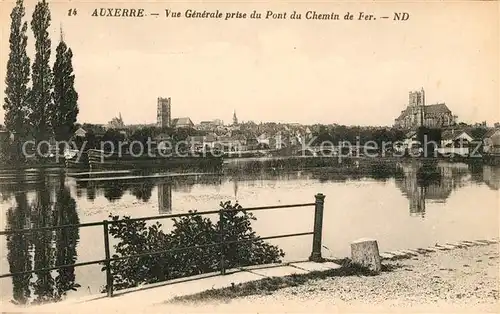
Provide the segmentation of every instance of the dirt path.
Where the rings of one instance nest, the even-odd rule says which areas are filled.
[[[321,280],[313,280],[299,286],[281,289],[266,295],[256,295],[224,301],[219,300],[186,306],[169,304],[152,307],[151,312],[237,312],[241,313],[270,312],[306,313],[307,312],[413,312],[417,311],[430,312],[461,312],[465,311],[482,312],[499,312],[499,244],[454,249],[449,251],[441,251],[420,256],[416,259],[383,262],[387,265],[393,266],[393,270],[373,277],[333,277]]]

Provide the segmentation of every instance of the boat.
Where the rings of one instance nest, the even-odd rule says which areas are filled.
[[[86,153],[87,155],[89,168],[93,170],[96,169],[111,170],[134,169],[139,169],[158,168],[186,170],[201,169],[216,169],[222,167],[223,162],[223,158],[210,155],[182,154],[176,155],[137,155],[129,153],[119,153],[107,152],[103,150],[93,149],[89,149]]]

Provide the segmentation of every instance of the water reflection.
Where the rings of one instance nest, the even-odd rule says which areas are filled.
[[[320,189],[323,183],[335,189],[342,187],[347,191],[351,188],[338,182],[369,180],[368,184],[394,191],[394,185],[408,199],[408,209],[403,205],[394,206],[394,211],[409,210],[409,215],[425,218],[428,203],[444,203],[454,191],[468,185],[485,185],[494,190],[498,190],[500,185],[500,167],[496,167],[473,164],[453,164],[434,161],[416,161],[403,163],[372,162],[368,163],[346,163],[341,166],[311,169],[253,168],[243,164],[218,175],[200,175],[177,177],[116,180],[68,180],[62,175],[55,175],[42,172],[36,174],[16,173],[0,177],[0,192],[6,212],[5,226],[0,229],[21,229],[73,224],[81,222],[78,214],[85,215],[87,208],[83,206],[77,211],[77,203],[88,204],[101,197],[108,203],[119,203],[124,198],[131,196],[141,203],[158,202],[158,214],[169,214],[180,206],[182,193],[192,191],[199,193],[201,187],[208,194],[217,194],[222,185],[226,187],[226,197],[244,198],[255,182],[265,182],[264,189],[271,189],[282,181],[294,192],[296,187],[309,186]],[[80,238],[78,229],[65,228],[53,231],[47,230],[33,234],[17,234],[8,236],[6,246],[9,272],[18,272],[61,265],[71,265],[63,269],[52,271],[39,271],[34,274],[12,276],[12,295],[15,302],[20,304],[37,303],[60,300],[70,291],[79,287],[75,274],[74,264],[77,260],[77,248]],[[290,196],[289,191],[275,191],[283,194],[285,198]],[[148,215],[152,213],[137,212],[137,216]],[[76,192],[71,192],[70,186],[76,187]],[[89,221],[95,221],[94,217],[88,217]],[[251,192],[259,193],[264,190],[256,190]],[[411,219],[413,223],[421,219]]]
[[[27,271],[32,269],[32,236],[29,234],[14,234],[7,236],[7,256],[9,267],[9,272],[13,273]],[[26,193],[21,184],[21,178],[17,178],[17,187],[19,191],[15,196],[15,207],[10,207],[7,211],[7,227],[10,229],[19,229],[30,228],[30,210]],[[13,300],[17,303],[24,304],[28,303],[31,293],[29,286],[30,280],[32,276],[30,273],[25,275],[17,275],[12,277]],[[10,191],[3,190],[2,194],[10,195]]]
[[[499,190],[500,188],[500,167],[484,166],[482,170],[483,179],[486,184],[492,189],[495,190]]]
[[[446,164],[433,160],[423,162],[401,165],[404,176],[396,180],[396,185],[409,200],[409,207],[410,215],[425,217],[426,202],[445,202],[447,198],[451,195],[452,191],[465,185],[467,181],[466,179],[471,176],[471,172],[469,168],[466,164]]]
[[[158,186],[158,202],[159,214],[171,214],[172,212],[172,185],[169,183],[160,183]]]
[[[69,290],[74,290],[79,286],[75,280],[74,267],[70,266],[56,271],[47,271],[42,269],[61,265],[72,265],[76,262],[77,256],[76,248],[79,238],[79,229],[44,230],[31,234],[28,233],[9,235],[7,239],[7,254],[10,273],[41,269],[33,274],[16,275],[12,277],[13,301],[18,304],[41,303],[57,301],[63,298]],[[16,185],[20,188],[15,197],[16,206],[8,209],[7,214],[7,224],[6,229],[17,229],[36,228],[72,224],[78,224],[79,220],[75,202],[68,187],[64,183],[64,177],[60,177],[59,184],[57,188],[47,182],[48,177],[42,172],[40,176],[47,179],[36,183],[36,193],[33,200],[29,203],[26,191],[22,188],[23,179],[19,177]]]

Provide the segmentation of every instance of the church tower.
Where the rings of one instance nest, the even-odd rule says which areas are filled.
[[[418,105],[419,111],[419,126],[424,126],[425,122],[425,92],[423,88],[424,87],[422,87],[420,92]]]

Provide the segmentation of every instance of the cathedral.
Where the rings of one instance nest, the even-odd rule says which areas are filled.
[[[422,126],[433,128],[445,128],[455,124],[455,117],[446,105],[445,103],[441,103],[429,105],[425,105],[425,92],[423,88],[419,91],[409,92],[409,101],[406,109],[402,111],[398,118],[395,119],[395,127],[410,129]]]

